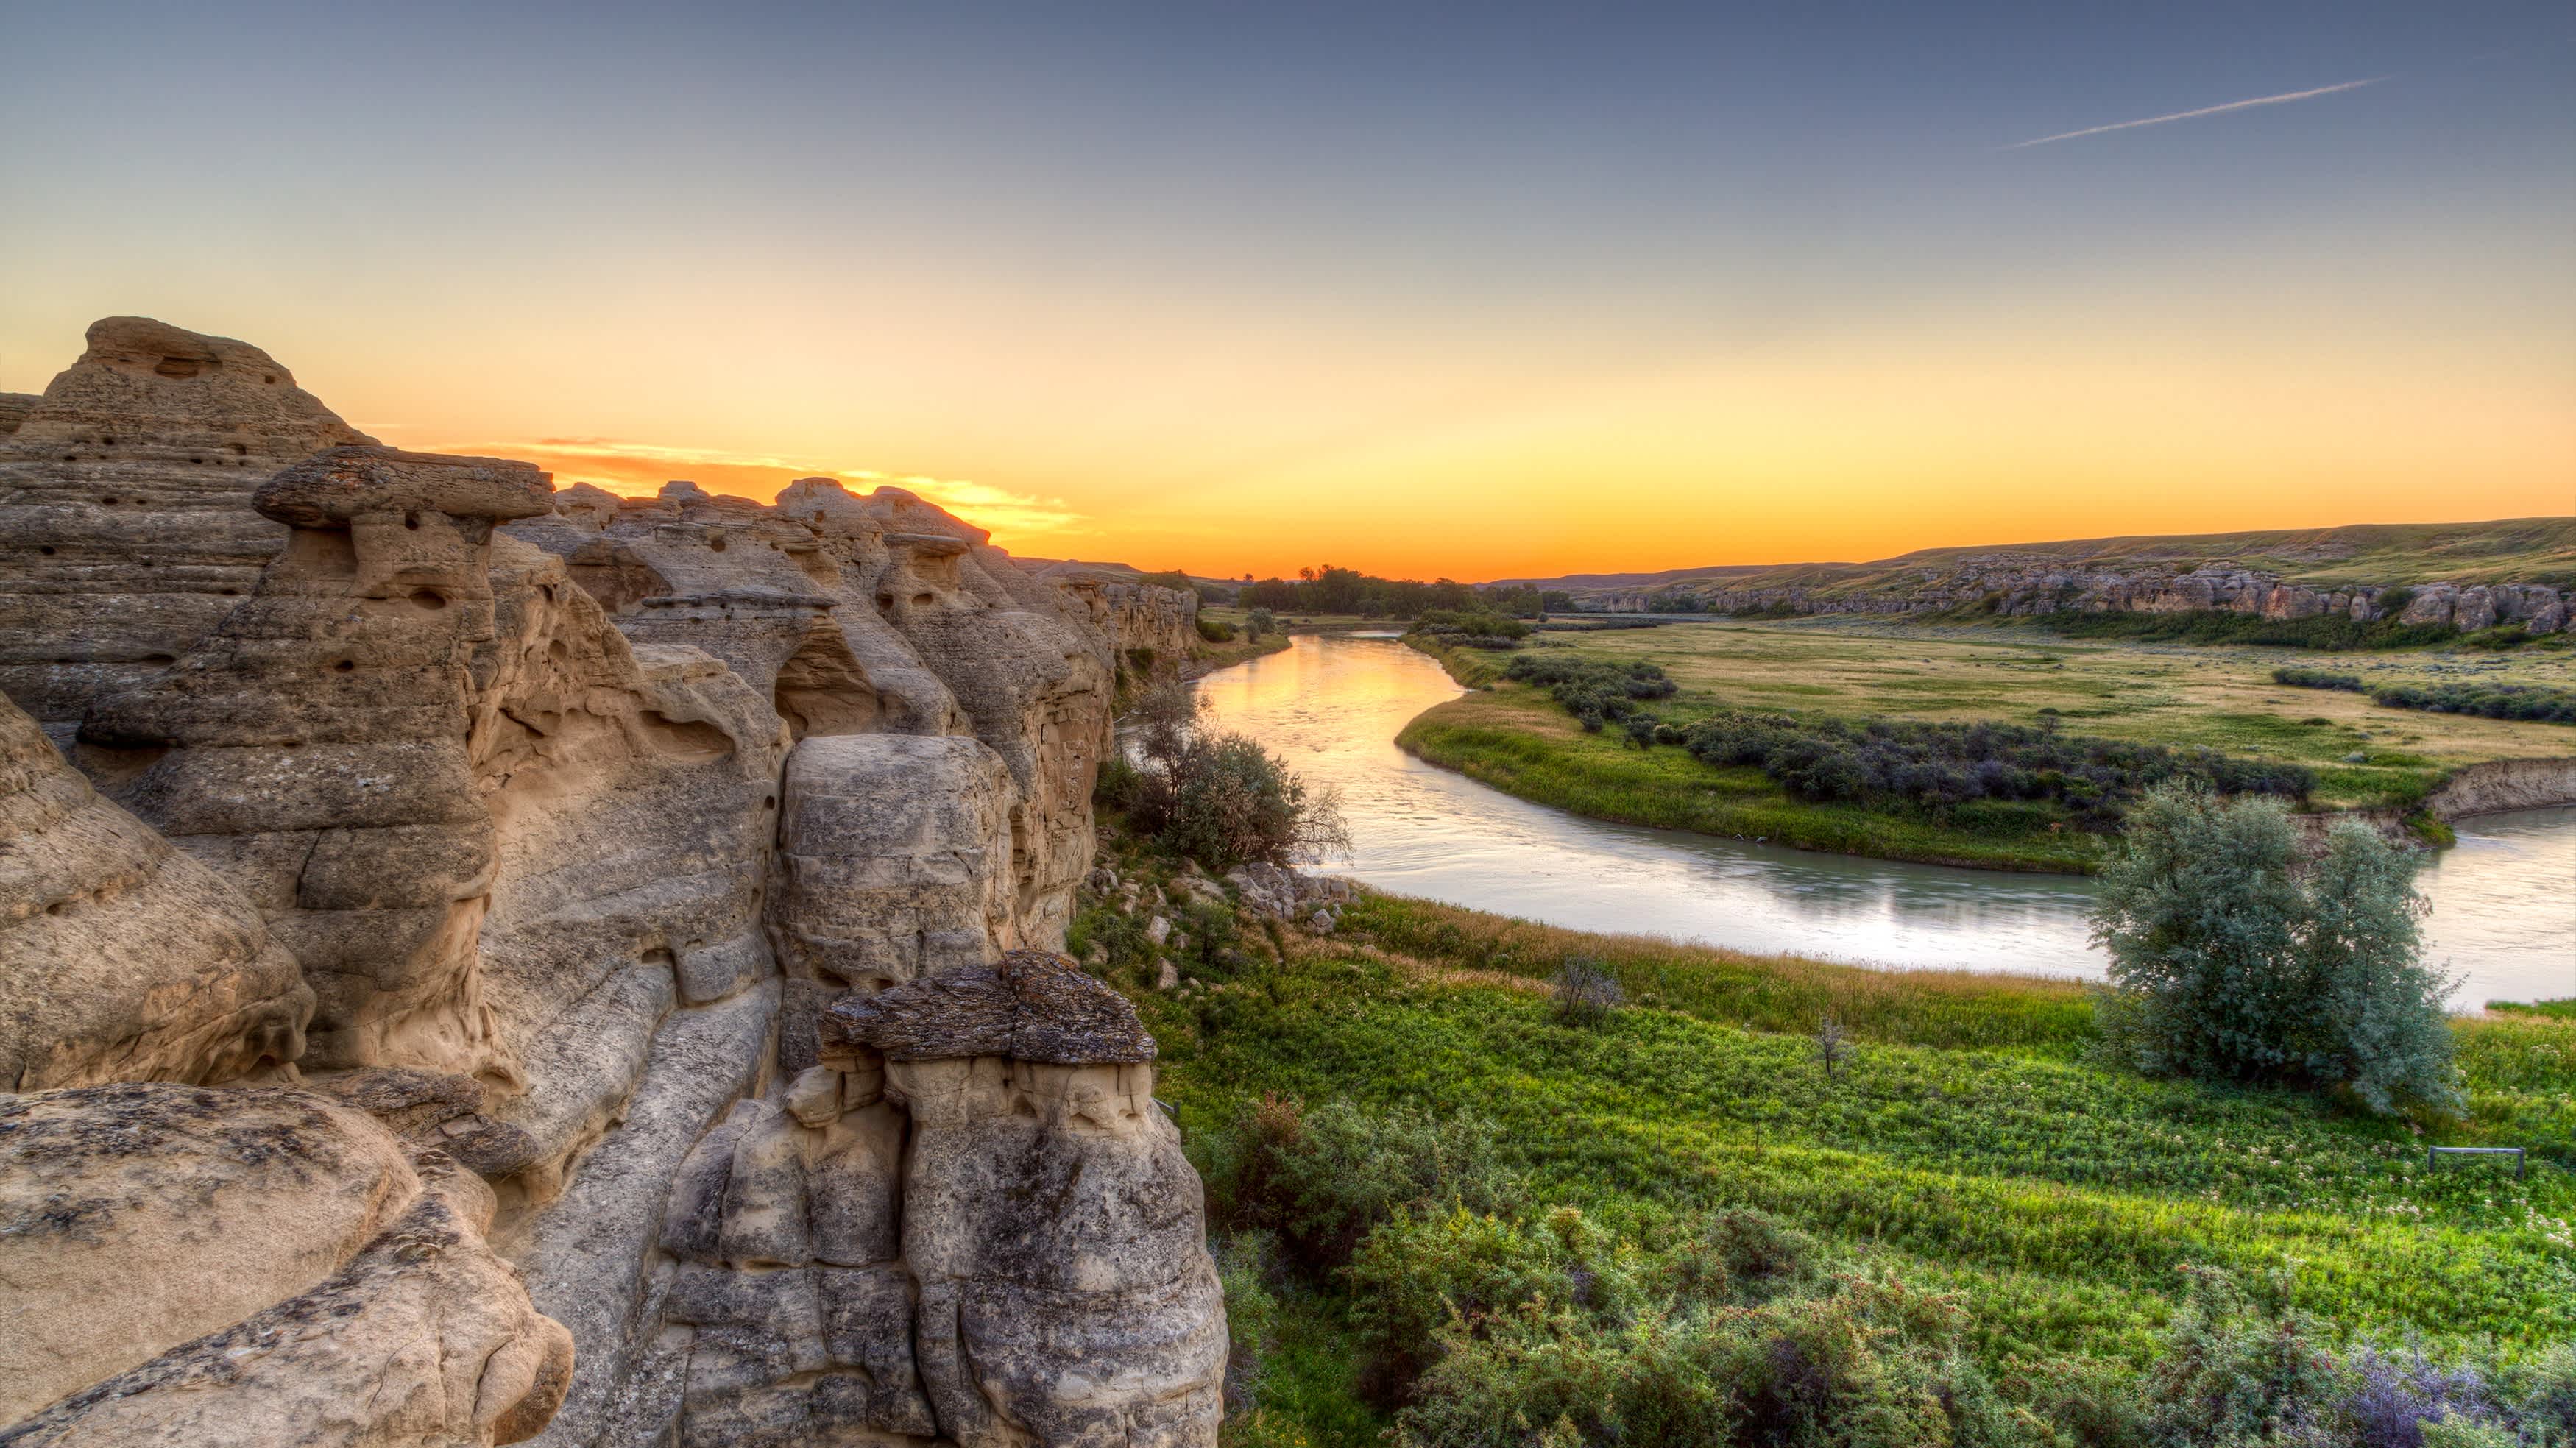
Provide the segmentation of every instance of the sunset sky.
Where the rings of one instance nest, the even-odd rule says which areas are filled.
[[[40,390],[97,316],[135,312],[262,345],[347,419],[400,446],[512,455],[632,493],[673,477],[762,498],[807,473],[904,481],[1027,553],[1264,576],[1324,559],[1381,573],[1472,578],[1888,555],[1917,547],[2097,535],[2576,513],[2576,20],[2566,6],[2401,3],[1943,6],[1233,5],[12,6],[0,36],[0,390]]]

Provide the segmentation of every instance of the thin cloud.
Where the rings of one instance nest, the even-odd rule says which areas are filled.
[[[2002,149],[2020,149],[2073,139],[2321,97],[2377,84],[2391,78],[2384,75],[2305,90],[2242,100],[2190,110],[2071,131],[2014,143]]]

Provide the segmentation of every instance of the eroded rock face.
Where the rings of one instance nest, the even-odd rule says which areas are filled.
[[[287,533],[246,506],[253,489],[273,472],[326,446],[371,441],[297,386],[289,371],[256,347],[143,318],[120,317],[94,323],[85,352],[9,425],[15,407],[0,401],[0,689],[39,721],[68,728],[98,691],[137,683],[171,663],[248,594]]]
[[[229,1091],[131,1083],[0,1099],[0,1311],[13,1325],[0,1341],[0,1442],[36,1445],[174,1441],[196,1444],[485,1444],[521,1441],[543,1424],[570,1378],[571,1340],[562,1327],[534,1311],[516,1274],[483,1244],[493,1200],[489,1187],[438,1152],[413,1159],[380,1123],[321,1096],[285,1090]]]
[[[1153,1096],[1152,1045],[1126,1001],[1059,955],[1011,950],[996,965],[956,967],[878,992],[854,989],[824,1012],[820,1060],[765,1100],[741,1102],[680,1169],[660,1244],[679,1263],[661,1313],[688,1341],[676,1430],[684,1448],[848,1441],[939,1441],[970,1445],[1206,1445],[1215,1442],[1226,1350],[1222,1298],[1207,1251],[1197,1182]]]
[[[213,1083],[277,1070],[300,1059],[314,997],[290,955],[272,940],[260,914],[238,890],[98,793],[58,753],[26,715],[0,699],[0,1090],[33,1091],[129,1079]]]
[[[1058,942],[1092,843],[1088,793],[1108,736],[1117,642],[1084,597],[1022,573],[980,533],[898,489],[863,498],[809,479],[768,508],[675,484],[650,501],[551,485],[525,464],[368,447],[281,380],[277,408],[155,389],[252,375],[257,352],[150,324],[112,323],[0,447],[55,487],[93,477],[85,460],[33,461],[13,441],[56,412],[125,447],[185,401],[274,476],[190,496],[209,534],[258,540],[263,566],[220,575],[222,608],[171,612],[135,574],[84,574],[104,613],[154,619],[156,656],[115,668],[29,655],[76,774],[28,718],[0,709],[0,1046],[18,1090],[124,1079],[304,1081],[303,1092],[126,1084],[0,1100],[0,1153],[40,1145],[45,1202],[128,1201],[88,1248],[0,1263],[0,1305],[61,1323],[22,1341],[0,1443],[662,1444],[670,1442],[1212,1443],[1223,1330],[1196,1223],[1198,1188],[1150,1105],[1151,1044],[1115,995],[1021,944]],[[930,982],[980,1003],[975,1018],[898,1010],[891,1053],[823,1029],[835,1002]],[[1010,1119],[916,1142],[913,1094],[1010,1103]],[[102,1262],[168,1261],[168,1291],[92,1312]],[[1056,1194],[998,1219],[965,1182],[1012,1171]],[[971,1062],[970,1076],[1022,1084],[961,1095],[937,1083]]]
[[[781,965],[796,979],[879,990],[933,971],[987,962],[996,949],[1017,945],[1010,814],[1017,796],[1001,757],[976,738],[858,735],[807,738],[788,760],[777,887],[771,902],[770,924]]]

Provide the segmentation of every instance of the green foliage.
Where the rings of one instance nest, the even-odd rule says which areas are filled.
[[[2527,1002],[2489,1001],[2485,1007],[2492,1012],[2576,1021],[2576,998]]]
[[[1568,962],[1558,973],[1552,983],[1556,1017],[1560,1023],[1583,1027],[1598,1026],[1625,1004],[1625,993],[1617,979],[1601,970],[1596,961],[1579,960]]]
[[[1201,639],[1208,642],[1229,642],[1235,637],[1235,626],[1228,622],[1201,616],[1196,619],[1196,631]]]
[[[1199,728],[1202,699],[1184,685],[1168,681],[1146,691],[1124,716],[1139,728],[1141,765],[1104,764],[1095,795],[1126,814],[1133,828],[1217,873],[1254,861],[1287,864],[1349,847],[1335,792],[1311,788],[1250,737]]]
[[[1515,681],[1541,686],[1589,732],[1599,732],[1607,721],[1639,718],[1638,705],[1643,701],[1670,697],[1677,688],[1659,666],[1642,660],[1618,665],[1566,653],[1526,655],[1513,659],[1504,676]],[[1653,720],[1645,720],[1650,732]]]
[[[2274,682],[2295,687],[2367,692],[2374,703],[2388,707],[2502,719],[2576,724],[2576,691],[2532,685],[2480,682],[2369,685],[2357,676],[2321,670],[2283,667],[2273,671]]]
[[[1306,1265],[1326,1269],[1344,1264],[1367,1232],[1407,1210],[1459,1209],[1482,1214],[1499,1209],[1519,1191],[1521,1176],[1507,1160],[1493,1121],[1468,1111],[1441,1118],[1411,1107],[1370,1115],[1340,1097],[1309,1113],[1293,1099],[1270,1094],[1243,1107],[1228,1130],[1202,1147],[1211,1211],[1225,1225],[1277,1231]]]
[[[2315,772],[2296,764],[2236,758],[2208,749],[2177,751],[2155,744],[2059,734],[2051,717],[2035,728],[1994,722],[1957,723],[1878,718],[1851,720],[1783,712],[1730,709],[1699,721],[1685,733],[1685,748],[1708,765],[1755,765],[1801,799],[1876,804],[1899,802],[1944,809],[1984,800],[2039,800],[2069,809],[2077,823],[2106,830],[2116,827],[2128,802],[2149,786],[2176,778],[2196,779],[2227,793],[2262,793],[2304,798],[2315,785]]]
[[[1245,623],[1246,637],[1256,641],[1263,636],[1277,631],[1276,617],[1270,609],[1257,607],[1248,611]]]
[[[1297,581],[1274,578],[1243,586],[1236,598],[1245,607],[1300,614],[1326,613],[1402,619],[1416,619],[1436,610],[1471,610],[1511,617],[1543,612],[1543,596],[1533,587],[1478,587],[1443,578],[1432,583],[1387,579],[1328,564],[1300,569]]]
[[[1397,1443],[1425,1448],[1473,1448],[1514,1441],[1541,1444],[1648,1443],[1688,1448],[1808,1443],[1846,1448],[1917,1448],[1930,1444],[1999,1448],[2031,1439],[1964,1348],[1968,1316],[1955,1297],[1921,1291],[1896,1280],[1854,1274],[1838,1279],[1830,1292],[1739,1309],[1684,1298],[1645,1309],[1539,1291],[1510,1311],[1455,1316],[1434,1335],[1439,1358],[1422,1379],[1416,1400],[1399,1415]]]
[[[2370,693],[2373,702],[2382,706],[2501,719],[2576,724],[2576,690],[2530,685],[2464,682],[2425,685],[2395,684],[2374,688]]]
[[[2325,856],[2303,880],[2297,869],[2296,829],[2273,801],[2224,802],[2190,787],[2164,787],[2150,793],[2130,818],[2127,855],[2104,869],[2093,937],[2111,957],[2101,1022],[2109,1045],[2144,1072],[2225,1079],[2345,1085],[2374,1111],[2458,1108],[2441,978],[2421,963],[2418,921],[2426,906],[2411,886],[2417,860],[2356,821],[2333,828]]]
[[[2387,600],[2409,591],[2392,588],[2378,600],[2383,618],[2365,624],[2340,613],[2299,619],[2267,619],[2258,615],[2215,610],[2170,613],[2064,612],[2045,615],[2038,621],[2049,631],[2068,638],[2134,640],[2139,642],[2255,645],[2333,651],[2422,647],[2447,642],[2458,636],[2458,630],[2448,624],[2401,625],[2393,617],[2404,608],[2404,598],[2393,604]]]
[[[1530,626],[1516,619],[1488,609],[1476,608],[1459,610],[1436,610],[1424,613],[1410,631],[1445,645],[1509,650],[1531,632]]]
[[[2522,624],[2503,624],[2490,627],[2462,637],[2458,642],[2460,647],[2500,652],[2516,649],[2532,643],[2545,636],[2535,634]]]
[[[2311,668],[2295,667],[2280,667],[2271,671],[2274,682],[2287,686],[2304,688],[2364,692],[2367,686],[2358,676]]]

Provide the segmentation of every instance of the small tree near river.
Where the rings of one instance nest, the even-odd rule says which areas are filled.
[[[2099,1017],[2109,1047],[2144,1072],[2250,1082],[2268,1081],[2344,1087],[2378,1113],[2417,1108],[2455,1112],[2461,1105],[2443,1001],[2449,982],[2421,961],[2420,919],[2427,905],[2412,887],[2417,857],[2356,820],[2333,826],[2322,859],[2302,867],[2295,826],[2280,801],[2252,798],[2227,801],[2185,784],[2153,789],[2128,817],[2126,855],[2105,869],[2092,927],[2112,963]]]

